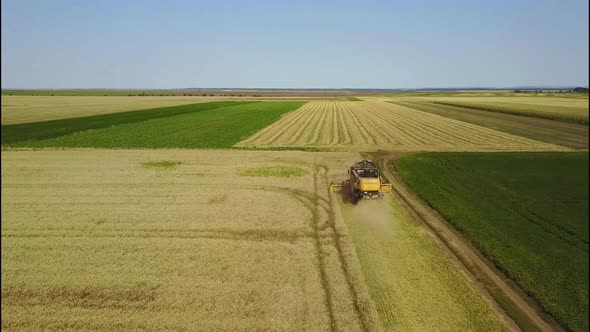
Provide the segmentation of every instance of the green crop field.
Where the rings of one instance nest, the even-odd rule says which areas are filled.
[[[433,207],[461,231],[487,256],[501,269],[531,295],[564,326],[575,331],[588,331],[588,279],[589,275],[588,254],[588,152],[561,153],[435,153],[408,155],[394,161],[394,166],[405,182]]]
[[[345,100],[348,101],[360,101],[362,100],[356,97],[346,97]]]
[[[242,139],[279,118],[282,114],[300,107],[303,103],[297,102],[214,102],[140,111],[119,113],[89,117],[14,125],[2,126],[2,144],[23,147],[99,147],[118,148],[137,147],[156,148],[169,147],[192,148],[211,148],[230,147]]]
[[[161,118],[190,113],[198,112],[211,109],[242,104],[247,102],[229,102],[217,102],[168,107],[138,111],[133,111],[83,117],[68,119],[55,120],[2,126],[2,144],[12,144],[24,141],[29,141],[53,138],[95,129],[110,127],[117,125],[139,122],[157,118]]]

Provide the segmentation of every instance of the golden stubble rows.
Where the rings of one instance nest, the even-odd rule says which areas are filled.
[[[240,142],[236,146],[245,147],[249,146],[262,147],[295,147],[300,146],[324,148],[339,150],[352,150],[427,151],[524,151],[547,150],[563,150],[564,148],[512,135],[491,129],[425,112],[421,112],[401,106],[376,100],[357,102],[348,102],[344,101],[330,102],[317,101],[308,103],[296,111],[285,115],[276,122]]]

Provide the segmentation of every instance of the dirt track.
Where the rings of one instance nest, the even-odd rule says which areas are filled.
[[[461,234],[445,221],[443,217],[408,189],[395,171],[389,166],[390,161],[402,154],[382,153],[377,154],[376,161],[386,177],[393,183],[394,195],[415,220],[427,226],[436,242],[450,254],[456,264],[475,284],[498,312],[511,324],[511,328],[518,330],[563,331],[563,329],[515,284],[487,262],[485,258]]]

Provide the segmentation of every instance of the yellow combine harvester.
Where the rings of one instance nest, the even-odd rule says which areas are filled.
[[[384,194],[392,190],[392,185],[386,182],[379,174],[379,170],[373,162],[369,160],[363,160],[355,163],[352,166],[348,171],[349,179],[343,181],[339,184],[335,184],[333,180],[330,184],[330,192],[342,192],[343,197],[354,204],[355,204],[361,199],[379,199],[383,198]]]

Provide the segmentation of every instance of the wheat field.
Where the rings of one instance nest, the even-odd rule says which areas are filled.
[[[555,145],[544,143],[433,114],[418,111],[405,107],[377,100],[350,102],[346,101],[328,102],[320,101],[307,103],[295,112],[288,113],[276,122],[238,143],[237,147],[294,147],[298,146],[321,147],[340,150],[373,151],[377,150],[400,151],[487,151],[560,150],[565,149]]]
[[[382,295],[379,299],[379,312],[405,310],[399,321],[393,322],[377,312],[341,211],[338,197],[328,191],[329,180],[342,174],[349,165],[361,157],[356,153],[335,152],[327,153],[261,151],[46,149],[42,150],[4,150],[2,156],[2,328],[8,330],[198,330],[371,331],[408,326],[427,328],[432,321],[445,321],[453,307],[453,315],[464,316],[454,326],[469,330],[477,327],[483,316],[492,329],[502,329],[503,325],[476,290],[465,286],[468,280],[457,272],[444,277],[461,286],[453,296],[440,295],[437,303],[425,301],[424,311],[409,316],[403,295],[417,294],[409,282],[383,308]],[[473,299],[476,305],[456,307],[453,303],[457,297]],[[431,270],[425,270],[422,279],[439,279]],[[433,243],[429,250],[437,251],[440,259],[449,260]],[[409,241],[404,249],[411,253],[416,243]],[[423,322],[424,313],[434,318]]]
[[[84,150],[46,151],[2,151],[2,329],[48,330],[89,329],[112,330],[328,330],[333,328],[348,331],[377,330],[379,325],[352,247],[345,236],[342,221],[336,218],[327,188],[327,170],[349,164],[357,158],[357,154],[339,153],[326,158],[320,154],[293,152],[188,151],[184,150],[132,151]],[[297,178],[242,176],[248,168],[295,165],[305,170]]]

